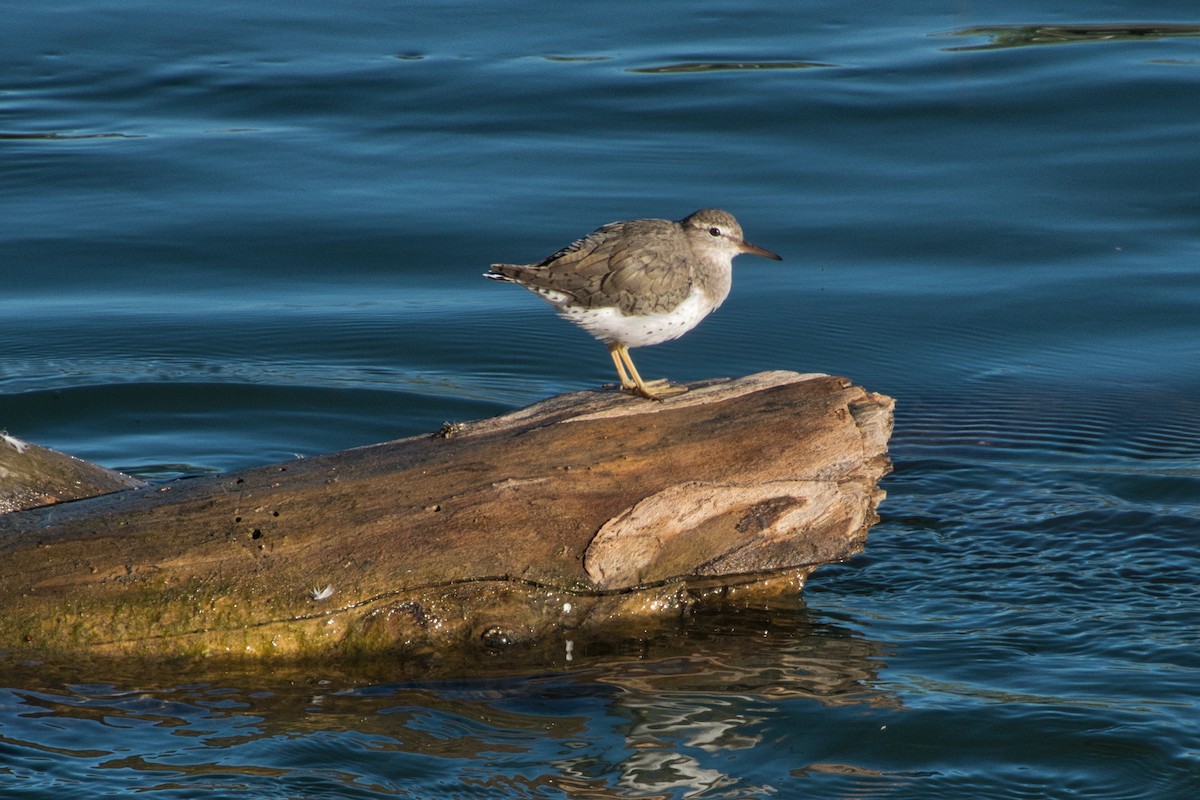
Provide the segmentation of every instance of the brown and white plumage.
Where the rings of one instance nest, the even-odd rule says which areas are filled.
[[[527,265],[495,264],[485,276],[492,279],[517,283],[539,295],[565,317],[608,345],[624,389],[652,399],[682,390],[681,386],[653,392],[637,373],[627,348],[656,344],[679,337],[690,330],[724,301],[731,288],[733,257],[745,252],[780,261],[780,256],[746,242],[740,226],[731,214],[717,209],[702,209],[680,220],[642,219],[607,224],[537,263]]]

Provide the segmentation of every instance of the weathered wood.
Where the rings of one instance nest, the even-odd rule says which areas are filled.
[[[564,395],[501,417],[445,428],[438,433],[214,477],[191,479],[0,516],[0,649],[85,650],[103,653],[297,655],[333,652],[421,651],[473,640],[494,647],[624,615],[674,612],[711,593],[797,591],[815,566],[844,559],[861,549],[883,494],[877,483],[887,470],[892,401],[830,376],[776,372],[696,385],[688,393],[657,404],[606,390]]]

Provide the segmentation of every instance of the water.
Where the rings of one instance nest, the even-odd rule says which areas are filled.
[[[0,426],[16,435],[156,480],[233,469],[418,433],[615,379],[605,351],[525,292],[479,279],[489,262],[535,260],[604,222],[636,216],[680,216],[707,204],[736,212],[752,240],[785,256],[782,265],[741,258],[731,299],[689,337],[636,354],[642,374],[685,380],[779,368],[840,373],[899,400],[887,499],[865,555],[815,574],[802,599],[709,615],[565,651],[556,643],[463,672],[387,663],[282,666],[236,672],[106,663],[34,664],[4,659],[0,694],[0,787],[5,797],[195,796],[204,791],[254,797],[615,797],[1180,798],[1200,795],[1200,337],[1200,17],[1193,4],[987,2],[744,4],[212,3],[176,9],[142,1],[7,4],[0,61]]]

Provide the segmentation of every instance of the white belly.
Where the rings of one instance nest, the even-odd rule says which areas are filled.
[[[677,338],[693,328],[717,306],[704,292],[694,287],[685,300],[669,312],[638,316],[627,316],[614,307],[588,309],[555,305],[560,314],[605,343],[619,343],[631,348],[656,344]]]

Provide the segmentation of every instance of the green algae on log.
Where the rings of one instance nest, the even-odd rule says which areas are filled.
[[[45,653],[82,652],[160,656],[231,654],[250,658],[430,651],[453,646],[497,647],[638,615],[671,614],[713,598],[799,591],[811,570],[861,551],[883,493],[877,485],[890,466],[885,452],[892,425],[892,401],[836,377],[772,371],[730,381],[707,381],[659,404],[605,390],[569,393],[496,418],[446,427],[437,433],[218,476],[190,479],[0,515],[0,650]]]

